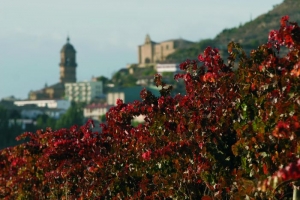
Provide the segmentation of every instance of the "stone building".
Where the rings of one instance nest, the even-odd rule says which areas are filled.
[[[32,100],[37,100],[54,99],[61,99],[64,95],[64,84],[60,82],[55,84],[54,84],[50,86],[46,86],[43,88],[39,90],[35,91],[30,91],[29,94],[29,99]]]
[[[60,82],[57,83],[50,86],[46,86],[43,88],[39,90],[35,91],[30,91],[29,94],[29,99],[32,100],[54,99],[60,99],[64,97],[65,87],[65,83],[75,83],[76,81],[76,69],[77,65],[76,60],[76,51],[72,44],[71,46],[69,36],[67,39],[67,43],[63,46],[60,52],[60,61],[59,65],[60,71]]]
[[[143,45],[139,45],[138,48],[138,61],[139,67],[144,67],[148,65],[152,65],[158,63],[167,61],[167,56],[173,53],[178,49],[180,49],[187,48],[193,44],[195,43],[183,39],[179,39],[169,40],[163,42],[157,43],[151,40],[149,35],[146,35],[145,41]]]

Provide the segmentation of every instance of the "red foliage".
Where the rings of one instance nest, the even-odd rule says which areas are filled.
[[[22,198],[26,199],[69,198],[95,199],[99,198],[144,199],[174,198],[183,199],[243,199],[247,196],[251,199],[262,199],[255,190],[258,182],[275,173],[279,167],[298,160],[300,128],[299,123],[300,111],[299,78],[300,48],[299,42],[300,32],[297,24],[289,22],[287,17],[283,17],[279,31],[271,31],[268,43],[251,52],[250,56],[246,55],[237,43],[228,44],[229,57],[227,66],[223,61],[217,49],[209,47],[196,60],[187,60],[179,66],[186,73],[175,75],[175,79],[184,79],[187,95],[170,96],[172,87],[164,83],[160,75],[155,76],[155,84],[161,88],[159,98],[146,90],[142,90],[140,94],[143,100],[126,104],[121,100],[106,114],[107,124],[101,124],[102,133],[92,132],[93,123],[89,121],[85,126],[80,127],[74,126],[69,129],[38,131],[34,133],[25,133],[19,138],[29,138],[30,142],[2,150],[0,156],[0,182],[0,195],[8,199]],[[131,119],[141,115],[145,116],[145,122],[135,127],[131,125]],[[288,48],[288,54],[280,58],[278,53],[282,45]],[[299,169],[290,174],[281,173],[281,177],[298,177]],[[233,71],[233,67],[238,65],[237,71]],[[292,163],[291,169],[296,169]]]
[[[289,185],[290,182],[295,182],[297,183],[300,179],[300,159],[298,159],[298,161],[291,163],[290,164],[274,173],[272,176],[265,180],[260,182],[258,185],[258,189],[265,192],[265,191],[272,190],[275,192],[281,187],[279,186]]]

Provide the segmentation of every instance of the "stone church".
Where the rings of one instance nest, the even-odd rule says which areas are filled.
[[[39,90],[35,91],[30,91],[29,95],[29,99],[32,100],[56,99],[61,99],[64,97],[65,87],[65,83],[75,83],[76,81],[76,69],[77,65],[76,60],[76,51],[74,47],[70,44],[70,40],[68,36],[66,44],[62,47],[62,48],[60,52],[60,61],[59,65],[60,71],[60,80],[59,82],[55,84],[50,86],[46,86],[43,88]]]
[[[152,64],[167,62],[167,56],[173,53],[178,49],[187,48],[193,44],[195,43],[190,41],[189,41],[179,38],[181,39],[168,40],[163,42],[157,43],[151,40],[149,35],[147,33],[144,44],[138,46],[138,63],[139,67],[144,67],[148,65],[154,65]]]

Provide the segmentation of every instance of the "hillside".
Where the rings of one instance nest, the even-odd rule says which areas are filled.
[[[229,29],[225,29],[220,33],[213,39],[209,39],[203,40],[197,43],[190,48],[183,50],[179,50],[168,56],[168,59],[173,60],[182,61],[181,58],[186,58],[193,59],[197,58],[198,54],[202,52],[208,46],[216,47],[220,49],[222,53],[227,52],[227,44],[232,41],[240,43],[244,49],[248,52],[253,49],[256,49],[258,45],[267,42],[268,35],[270,30],[277,29],[279,25],[281,17],[285,15],[290,15],[290,21],[294,21],[300,23],[300,0],[285,0],[284,2],[278,5],[274,5],[272,10],[243,25]]]

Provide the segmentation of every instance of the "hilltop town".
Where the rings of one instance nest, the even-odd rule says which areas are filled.
[[[110,79],[106,77],[94,74],[92,79],[88,81],[77,80],[76,73],[76,69],[81,65],[77,63],[75,47],[71,44],[69,36],[66,42],[62,47],[60,51],[59,74],[59,78],[58,82],[52,85],[46,85],[42,88],[38,90],[28,92],[28,98],[20,100],[13,97],[5,98],[1,100],[0,105],[7,109],[9,113],[18,113],[17,116],[10,117],[10,126],[18,124],[23,131],[38,128],[46,128],[50,117],[52,121],[59,120],[75,103],[82,109],[82,117],[83,121],[90,118],[96,121],[102,122],[105,121],[105,114],[112,106],[116,105],[117,99],[122,99],[125,103],[132,102],[140,99],[139,93],[144,87],[155,95],[159,97],[159,89],[153,83],[154,75],[158,73],[164,75],[165,81],[174,84],[174,93],[183,92],[184,88],[183,83],[176,83],[173,79],[174,74],[179,72],[179,60],[168,60],[167,57],[179,49],[189,48],[194,43],[183,39],[168,40],[159,43],[152,41],[149,35],[146,35],[144,43],[138,46],[138,62],[129,65],[115,73]],[[144,120],[141,118],[137,118],[138,123]],[[42,124],[40,117],[45,116]],[[36,125],[40,120],[40,126]]]

